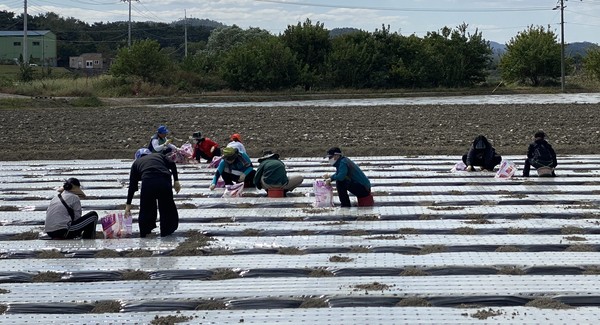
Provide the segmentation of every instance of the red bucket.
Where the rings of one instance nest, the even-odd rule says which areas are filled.
[[[273,198],[281,198],[285,196],[284,189],[278,188],[272,188],[267,190],[267,196]]]
[[[374,206],[374,199],[372,193],[367,196],[361,198],[357,198],[358,200],[358,205],[359,207],[363,207]]]

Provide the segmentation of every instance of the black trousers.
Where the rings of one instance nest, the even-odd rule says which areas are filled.
[[[532,166],[537,169],[537,168],[542,167],[546,167],[543,165],[534,163],[532,164],[530,160],[531,159],[526,159],[524,163],[523,174],[524,177],[528,177],[530,176],[530,172],[531,166]],[[556,175],[553,169],[552,171],[552,176],[555,177]],[[553,168],[556,166],[547,166]]]
[[[502,157],[498,155],[494,155],[491,161],[486,161],[483,159],[475,159],[472,163],[473,166],[478,166],[482,167],[487,170],[492,171],[495,167],[496,166],[501,163],[502,159]],[[463,164],[464,162],[466,166],[467,164],[467,154],[464,154],[462,158]]]
[[[170,177],[159,177],[155,178],[142,180],[140,196],[140,209],[138,221],[140,232],[140,237],[144,237],[152,231],[156,227],[157,215],[157,204],[160,215],[160,237],[171,235],[178,227],[178,212],[173,197],[172,186]]]
[[[200,158],[202,158],[206,160],[209,164],[212,160],[214,156],[215,157],[221,156],[221,149],[218,147],[214,149],[214,150],[212,153],[212,157],[201,151],[202,150],[197,150],[197,153],[195,159],[200,162]]]
[[[96,233],[96,227],[98,220],[98,215],[96,211],[91,211],[70,223],[69,227],[64,229],[60,229],[56,231],[50,232],[47,233],[49,237],[56,239],[73,239],[79,237],[86,239],[95,239]]]
[[[338,194],[339,199],[342,207],[351,207],[348,191],[354,195],[358,198],[366,197],[371,193],[369,189],[359,183],[347,181],[336,181],[336,187]]]
[[[233,185],[233,182],[237,182],[240,176],[226,172],[223,172],[221,176],[226,185]],[[246,176],[244,182],[244,188],[251,188],[255,187],[254,182],[254,177],[257,171],[253,170],[247,175]]]

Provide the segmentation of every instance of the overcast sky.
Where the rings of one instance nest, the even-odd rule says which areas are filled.
[[[382,24],[389,25],[392,31],[398,31],[403,35],[415,34],[422,37],[429,31],[436,31],[445,26],[454,27],[464,22],[468,24],[471,32],[478,28],[486,40],[504,43],[531,25],[549,26],[560,37],[560,10],[552,10],[559,5],[560,0],[373,0],[366,1],[348,0],[138,0],[131,0],[132,20],[170,22],[184,18],[186,11],[188,17],[214,20],[229,25],[235,24],[243,28],[260,27],[276,34],[283,32],[290,24],[294,25],[309,18],[314,22],[322,22],[327,29],[353,27],[369,31],[381,28]],[[117,0],[28,0],[28,14],[34,15],[51,11],[66,17],[72,17],[90,23],[101,22],[127,21],[129,2]],[[565,0],[565,43],[588,41],[600,44],[600,0]],[[22,14],[24,0],[1,0],[0,9]]]

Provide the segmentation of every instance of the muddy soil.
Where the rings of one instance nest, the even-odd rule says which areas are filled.
[[[176,145],[182,145],[195,130],[225,146],[231,133],[240,133],[250,157],[259,157],[265,148],[278,152],[284,157],[298,156],[321,157],[330,146],[340,146],[347,156],[384,155],[428,155],[437,154],[462,155],[477,134],[484,134],[490,139],[500,154],[524,154],[534,132],[539,129],[546,131],[558,154],[599,154],[600,148],[596,144],[600,142],[600,105],[593,104],[487,105],[453,105],[346,107],[277,107],[268,108],[252,107],[226,108],[163,108],[135,106],[109,106],[90,108],[57,107],[37,108],[28,107],[0,110],[0,131],[4,136],[0,160],[63,159],[131,159],[138,148],[147,146],[152,135],[160,124],[166,124],[171,131],[170,137]]]

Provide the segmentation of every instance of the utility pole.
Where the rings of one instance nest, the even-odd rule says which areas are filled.
[[[564,33],[564,0],[560,0],[561,18],[561,91],[564,92],[565,90],[565,54]]]
[[[129,6],[129,11],[128,28],[128,47],[131,47],[131,1],[133,0],[120,0],[123,2],[128,2]],[[140,0],[136,0],[134,1],[138,1]]]
[[[188,41],[187,32],[187,14],[185,9],[184,11],[184,41],[185,49],[184,56],[187,57],[188,55],[188,44],[187,39]]]
[[[28,41],[27,36],[28,32],[27,25],[27,15],[28,17],[27,10],[27,0],[24,0],[24,16],[23,14],[24,21],[23,30],[24,28],[23,37],[23,61],[25,65],[28,65],[29,61],[28,48]]]

